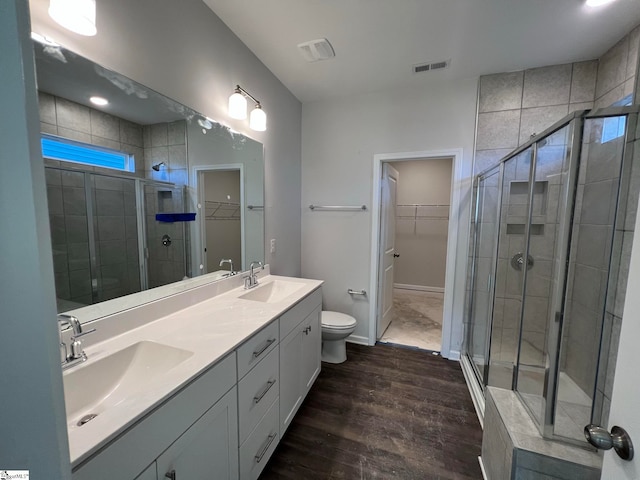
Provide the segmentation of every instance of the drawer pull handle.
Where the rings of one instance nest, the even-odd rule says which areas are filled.
[[[260,462],[266,453],[276,437],[276,436],[275,432],[274,434],[270,434],[265,445],[258,454],[255,455],[255,457],[256,463],[260,463]]]
[[[276,340],[275,338],[271,338],[273,339],[268,339],[260,349],[253,352],[254,359],[258,357],[272,345]]]
[[[171,480],[176,480],[176,472],[175,470],[171,470],[170,472],[165,473],[165,478],[167,478]]]
[[[254,403],[257,405],[277,381],[275,379],[267,382],[267,383],[263,389],[259,394],[254,397]]]

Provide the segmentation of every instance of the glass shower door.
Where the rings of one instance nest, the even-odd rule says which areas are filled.
[[[467,335],[467,353],[479,382],[484,386],[488,375],[489,347],[489,337],[491,325],[491,300],[493,293],[493,279],[495,275],[497,224],[499,201],[499,181],[500,167],[497,166],[488,172],[478,177],[474,202],[475,206],[474,227],[473,268],[471,283],[471,297],[469,311],[469,321]]]
[[[135,180],[113,176],[87,173],[91,183],[91,200],[89,206],[93,223],[93,247],[95,254],[92,258],[94,293],[95,301],[103,301],[141,291],[138,250],[139,246],[139,235],[137,221],[137,209]]]
[[[534,143],[533,180],[530,193],[531,197],[527,238],[527,256],[529,263],[525,276],[522,320],[518,351],[516,390],[543,432],[551,424],[550,411],[547,407],[548,395],[548,384],[556,358],[555,354],[563,307],[567,252],[569,239],[571,215],[576,181],[577,161],[576,154],[572,159],[571,152],[577,151],[578,142],[572,149],[574,127],[576,120]]]
[[[532,154],[531,146],[503,163],[502,187],[496,273],[495,280],[495,292],[493,302],[493,324],[491,334],[491,346],[488,385],[502,388],[511,389],[514,382],[514,367],[517,355],[517,348],[522,312],[522,300],[524,280],[525,244],[529,206],[530,171]]]

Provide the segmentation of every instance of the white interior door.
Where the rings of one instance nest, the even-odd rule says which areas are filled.
[[[623,480],[640,479],[640,419],[640,382],[638,382],[638,365],[640,365],[640,350],[637,343],[640,338],[640,296],[636,293],[640,291],[640,229],[636,229],[634,236],[625,303],[620,338],[613,390],[612,402],[609,419],[608,430],[615,426],[623,427],[628,433],[631,439],[635,444],[635,458],[631,461],[624,461],[612,450],[605,452],[603,468],[601,478]]]
[[[399,179],[399,172],[388,163],[384,163],[382,171],[381,194],[381,222],[378,277],[377,337],[378,341],[391,322],[393,311],[394,260],[395,250],[395,220],[397,183]]]

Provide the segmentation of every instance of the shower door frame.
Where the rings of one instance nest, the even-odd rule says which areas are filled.
[[[538,157],[538,143],[569,125],[571,129],[570,138],[566,145],[569,149],[568,170],[569,174],[564,191],[564,197],[559,197],[558,202],[562,207],[562,215],[557,223],[559,232],[555,244],[560,246],[556,262],[564,266],[557,271],[563,275],[549,295],[550,305],[549,312],[554,311],[553,319],[550,313],[546,320],[547,327],[546,356],[542,401],[542,421],[536,421],[537,415],[524,399],[518,389],[519,370],[521,365],[520,358],[523,333],[524,312],[527,288],[527,274],[525,270],[521,300],[522,304],[514,366],[513,390],[536,424],[542,436],[546,438],[554,438],[554,426],[557,390],[558,367],[560,356],[560,343],[564,313],[567,285],[573,216],[578,177],[584,120],[587,111],[573,113],[557,122],[522,146],[522,150],[533,146],[529,178],[529,210],[526,231],[525,258],[529,258],[531,237],[530,230],[533,213],[533,203]],[[508,156],[505,161],[518,154],[517,150]]]
[[[487,178],[497,167],[498,183],[498,190],[496,210],[495,239],[493,262],[491,266],[489,284],[489,301],[487,305],[487,328],[485,334],[485,353],[486,367],[482,375],[481,375],[476,366],[474,359],[469,355],[468,348],[471,332],[473,331],[474,325],[469,322],[470,330],[465,334],[467,345],[464,354],[467,358],[474,374],[483,392],[488,382],[490,364],[491,340],[491,336],[493,324],[493,312],[494,308],[493,301],[495,294],[495,278],[497,266],[497,255],[500,221],[500,209],[502,198],[502,185],[504,169],[503,162],[486,169],[477,175],[474,180],[475,196],[475,206],[473,214],[475,228],[473,232],[473,249],[471,270],[470,274],[471,282],[469,305],[469,314],[471,314],[475,298],[475,287],[476,259],[478,258],[479,238],[478,223],[480,219],[479,200],[481,193],[479,187],[480,181]]]

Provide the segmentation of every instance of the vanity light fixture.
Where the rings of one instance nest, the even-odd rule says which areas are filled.
[[[102,97],[98,96],[93,96],[88,100],[95,105],[100,106],[105,106],[109,104],[108,100]]]
[[[96,0],[50,0],[48,13],[59,24],[69,30],[84,36],[93,36],[97,34],[96,23]]]
[[[247,97],[251,99],[255,103],[255,107],[251,112],[249,120],[249,127],[256,131],[266,131],[266,115],[259,101],[239,85],[237,85],[233,93],[229,98],[229,116],[236,119],[246,119],[247,115]]]

